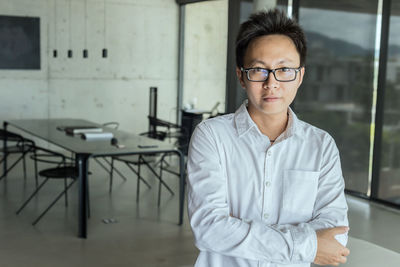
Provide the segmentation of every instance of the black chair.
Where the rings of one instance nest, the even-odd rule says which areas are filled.
[[[112,181],[113,173],[114,171],[125,181],[128,179],[117,169],[114,170],[113,168],[112,164],[112,156],[111,158],[110,156],[111,160],[106,157],[97,157],[93,159],[95,160],[94,161],[110,175],[110,184],[109,191],[111,194],[112,190]],[[113,129],[118,129],[119,125],[119,123],[117,122],[109,122],[101,124],[104,127],[109,127]]]
[[[0,129],[0,141],[7,140],[7,147],[0,148],[0,152],[4,155],[3,156],[0,161],[0,163],[6,164],[8,156],[11,154],[20,154],[20,156],[15,160],[11,166],[5,166],[3,173],[0,177],[0,180],[7,176],[7,175],[22,159],[23,163],[24,178],[26,179],[26,161],[25,157],[29,152],[33,152],[35,147],[35,143],[31,140],[24,138],[20,135],[12,132],[6,131],[4,129]]]
[[[149,125],[152,125],[152,129],[154,129],[154,133],[150,132],[141,133],[140,135],[146,136],[151,138],[156,139],[163,141],[167,140],[180,150],[187,156],[187,152],[190,138],[190,134],[188,130],[184,125],[180,126],[176,124],[165,121],[154,117],[148,116],[149,121]],[[160,165],[163,169],[163,170],[173,174],[179,177],[179,173],[171,170],[169,167],[169,164],[165,159],[167,155],[172,153],[166,153],[161,156],[155,165]],[[165,137],[160,139],[160,133],[165,133]],[[159,127],[163,127],[163,131],[159,131]]]
[[[145,164],[148,166],[150,166],[150,163],[154,162],[154,159],[151,157],[147,159],[146,160],[144,155],[130,155],[126,156],[120,156],[112,157],[111,162],[110,183],[110,191],[111,193],[113,181],[114,171],[118,171],[115,167],[115,161],[119,161],[124,163],[132,172],[136,174],[137,178],[137,187],[136,202],[139,202],[140,184],[140,182],[143,182],[150,190],[151,186],[140,174],[141,170],[141,165]],[[137,165],[137,170],[133,167]],[[154,172],[154,170],[150,167],[152,171]]]
[[[136,174],[137,178],[137,190],[136,201],[139,202],[140,182],[143,182],[149,189],[150,187],[149,183],[141,176],[141,165],[145,165],[154,176],[159,180],[158,201],[158,206],[160,206],[161,192],[161,188],[164,186],[173,196],[174,194],[171,188],[167,185],[163,179],[163,170],[176,175],[179,177],[179,173],[173,171],[167,167],[168,163],[165,159],[169,153],[165,153],[158,157],[154,154],[142,154],[130,156],[121,156],[113,157],[111,161],[110,186],[110,192],[111,192],[113,177],[113,172],[118,170],[114,166],[114,161],[119,161],[124,163],[130,170]],[[140,135],[163,141],[168,140],[180,149],[184,149],[187,147],[189,140],[189,136],[185,129],[176,124],[157,118],[157,87],[150,87],[149,102],[149,111],[148,120],[149,122],[148,131],[140,134]],[[159,165],[159,171],[155,170]]]
[[[148,118],[150,131],[142,133],[140,135],[149,137],[155,139],[162,140],[169,140],[170,142],[174,140],[174,145],[181,147],[188,144],[189,134],[185,128],[180,126],[174,123],[168,122],[164,120],[149,115]],[[162,130],[159,130],[161,126]]]
[[[74,159],[66,157],[66,156],[60,153],[43,148],[39,147],[35,147],[35,154],[31,157],[37,162],[43,162],[57,165],[56,167],[44,169],[39,172],[39,176],[44,178],[43,182],[41,183],[16,212],[18,215],[26,206],[38,193],[42,188],[50,179],[57,180],[64,180],[64,189],[50,204],[34,221],[32,224],[36,225],[47,212],[56,204],[59,199],[63,196],[65,197],[65,206],[68,207],[68,196],[67,192],[71,187],[75,183],[79,176],[78,170],[74,164]],[[70,178],[71,182],[67,182]],[[89,209],[89,201],[87,204]],[[88,214],[90,214],[90,210]]]
[[[164,140],[168,137],[170,141],[173,139],[180,139],[180,141],[184,140],[188,141],[188,134],[185,128],[183,128],[177,124],[166,121],[161,119],[157,117],[158,87],[150,87],[149,98],[148,131],[140,134],[141,135],[160,140]]]
[[[137,178],[137,184],[136,201],[138,204],[139,200],[140,186],[140,182],[143,182],[150,190],[151,186],[141,175],[141,166],[145,165],[152,174],[159,180],[158,197],[158,206],[160,206],[161,200],[161,190],[163,186],[169,191],[171,195],[175,195],[173,191],[163,179],[163,171],[167,171],[173,173],[179,177],[179,173],[173,172],[168,170],[164,168],[164,164],[166,163],[165,158],[169,153],[164,153],[158,162],[156,162],[154,157],[141,154],[137,155],[129,156],[120,156],[112,158],[112,170],[114,170],[114,161],[119,161],[125,163],[130,170],[136,174]],[[155,166],[159,165],[159,174],[155,169],[150,163],[156,163]],[[110,186],[112,186],[112,175],[110,177],[111,182]],[[136,166],[137,170],[133,167]]]
[[[186,128],[174,123],[163,120],[157,117],[157,113],[158,91],[157,87],[150,87],[149,98],[148,131],[140,134],[140,135],[145,136],[163,141],[167,139],[169,142],[173,142],[179,149],[184,150],[187,146],[190,138],[189,133]]]

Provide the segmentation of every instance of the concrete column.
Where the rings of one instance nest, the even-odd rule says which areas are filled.
[[[273,8],[275,8],[277,5],[277,0],[254,0],[253,3],[253,8],[254,12],[258,11],[267,10]]]

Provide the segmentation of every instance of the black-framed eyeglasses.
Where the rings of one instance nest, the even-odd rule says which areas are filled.
[[[297,78],[297,73],[300,71],[301,67],[297,68],[293,68],[285,67],[275,69],[257,68],[250,68],[244,69],[246,68],[241,67],[241,71],[246,73],[247,78],[249,81],[258,82],[262,82],[267,80],[269,75],[269,73],[273,73],[274,76],[277,81],[284,82],[288,82],[293,81]]]

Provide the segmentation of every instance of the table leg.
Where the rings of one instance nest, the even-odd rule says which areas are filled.
[[[88,212],[87,208],[88,194],[87,195],[88,189],[88,165],[89,155],[81,154],[76,154],[76,162],[78,169],[79,175],[78,179],[79,187],[79,204],[78,225],[79,229],[78,233],[78,237],[83,238],[87,238],[87,218]]]

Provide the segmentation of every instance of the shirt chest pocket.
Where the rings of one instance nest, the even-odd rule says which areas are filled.
[[[320,172],[309,171],[295,170],[284,170],[283,197],[282,201],[283,207],[284,212],[290,219],[292,223],[299,222],[304,222],[312,218],[313,209],[317,194],[318,186],[318,181]]]

